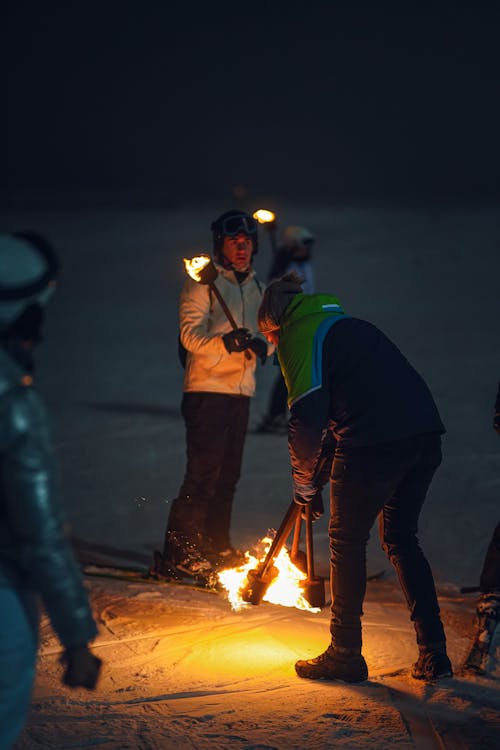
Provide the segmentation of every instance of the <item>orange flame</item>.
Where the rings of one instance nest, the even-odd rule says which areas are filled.
[[[263,224],[273,222],[275,219],[275,214],[271,211],[264,209],[259,209],[253,213],[253,218],[257,220],[259,223]]]
[[[200,281],[199,273],[210,261],[210,257],[206,255],[199,255],[201,256],[196,256],[191,259],[183,258],[186,270],[186,271],[191,278],[198,282]]]
[[[263,601],[313,612],[320,612],[320,608],[312,607],[304,597],[301,582],[305,580],[307,576],[291,562],[286,546],[284,545],[273,564],[279,571],[277,577],[272,581],[263,597]],[[239,611],[246,606],[252,606],[242,599],[241,594],[246,584],[248,572],[258,567],[259,563],[263,562],[272,543],[272,538],[266,537],[261,540],[260,544],[265,545],[264,550],[259,560],[247,551],[245,555],[247,562],[239,567],[223,570],[218,573],[219,581],[227,592],[227,596],[233,610]]]

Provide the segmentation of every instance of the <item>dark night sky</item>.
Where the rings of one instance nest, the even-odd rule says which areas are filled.
[[[57,193],[162,194],[182,200],[222,195],[241,182],[254,193],[294,196],[377,197],[415,196],[490,197],[498,192],[500,112],[499,99],[500,3],[401,3],[269,2],[124,2],[18,2],[2,10],[2,67],[7,76],[2,109],[2,196]]]

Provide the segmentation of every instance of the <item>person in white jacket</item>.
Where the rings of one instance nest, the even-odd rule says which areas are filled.
[[[257,314],[264,289],[252,267],[252,259],[258,249],[257,222],[243,211],[230,210],[212,223],[214,260],[218,273],[215,283],[238,326],[236,330],[232,328],[220,304],[208,287],[187,278],[180,297],[180,342],[186,353],[182,408],[186,429],[187,463],[183,483],[170,509],[162,558],[154,562],[158,572],[169,574],[174,569],[190,575],[199,575],[222,563],[235,564],[241,556],[231,543],[230,528],[233,499],[240,474],[249,414],[250,399],[255,393],[255,372],[258,360],[263,364],[272,350],[258,333]]]

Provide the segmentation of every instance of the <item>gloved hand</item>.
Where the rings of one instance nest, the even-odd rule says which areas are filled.
[[[251,336],[247,328],[237,328],[223,335],[222,338],[226,350],[230,353],[241,352],[248,348]]]
[[[256,337],[251,337],[248,343],[248,348],[254,352],[256,356],[260,361],[262,365],[265,365],[267,358],[267,345],[263,339]]]
[[[84,646],[68,647],[61,658],[61,663],[66,666],[65,673],[63,677],[63,683],[68,686],[73,687],[83,687],[89,690],[95,689],[102,662],[99,658],[92,654],[87,645]]]
[[[496,413],[494,416],[493,422],[493,426],[497,433],[500,435],[500,413]]]
[[[301,509],[301,515],[302,519],[306,520],[306,509],[309,505],[311,508],[311,516],[313,522],[319,519],[324,513],[324,508],[321,490],[318,489],[312,501],[306,505],[303,505]]]
[[[302,484],[294,481],[293,486],[293,499],[296,504],[303,506],[305,506],[312,502],[318,490],[316,486],[312,483],[306,484]]]

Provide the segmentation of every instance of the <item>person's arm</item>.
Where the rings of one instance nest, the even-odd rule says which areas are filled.
[[[181,293],[179,310],[180,338],[183,345],[189,352],[194,353],[203,351],[209,354],[227,354],[221,334],[209,334],[208,325],[210,310],[210,300],[208,287],[187,278]]]
[[[8,401],[7,413],[2,414],[3,476],[7,520],[13,545],[13,554],[25,585],[40,595],[55,631],[64,646],[71,648],[85,648],[88,642],[96,636],[97,631],[79,569],[64,531],[65,517],[62,509],[57,467],[48,432],[45,410],[37,394],[30,389],[18,388]]]
[[[291,464],[294,489],[294,495],[301,498],[306,502],[310,502],[319,488],[318,479],[318,465],[322,455],[323,439],[328,422],[328,394],[322,387],[296,401],[291,408],[291,418],[289,422],[288,444]]]
[[[209,333],[210,297],[207,286],[188,279],[185,284],[181,294],[179,312],[180,334],[180,341],[187,351],[194,353],[201,352],[212,355],[226,355],[236,352],[241,352],[248,348],[248,342],[251,336],[245,328],[231,329],[228,321],[228,330],[223,333],[219,331],[215,333]]]

